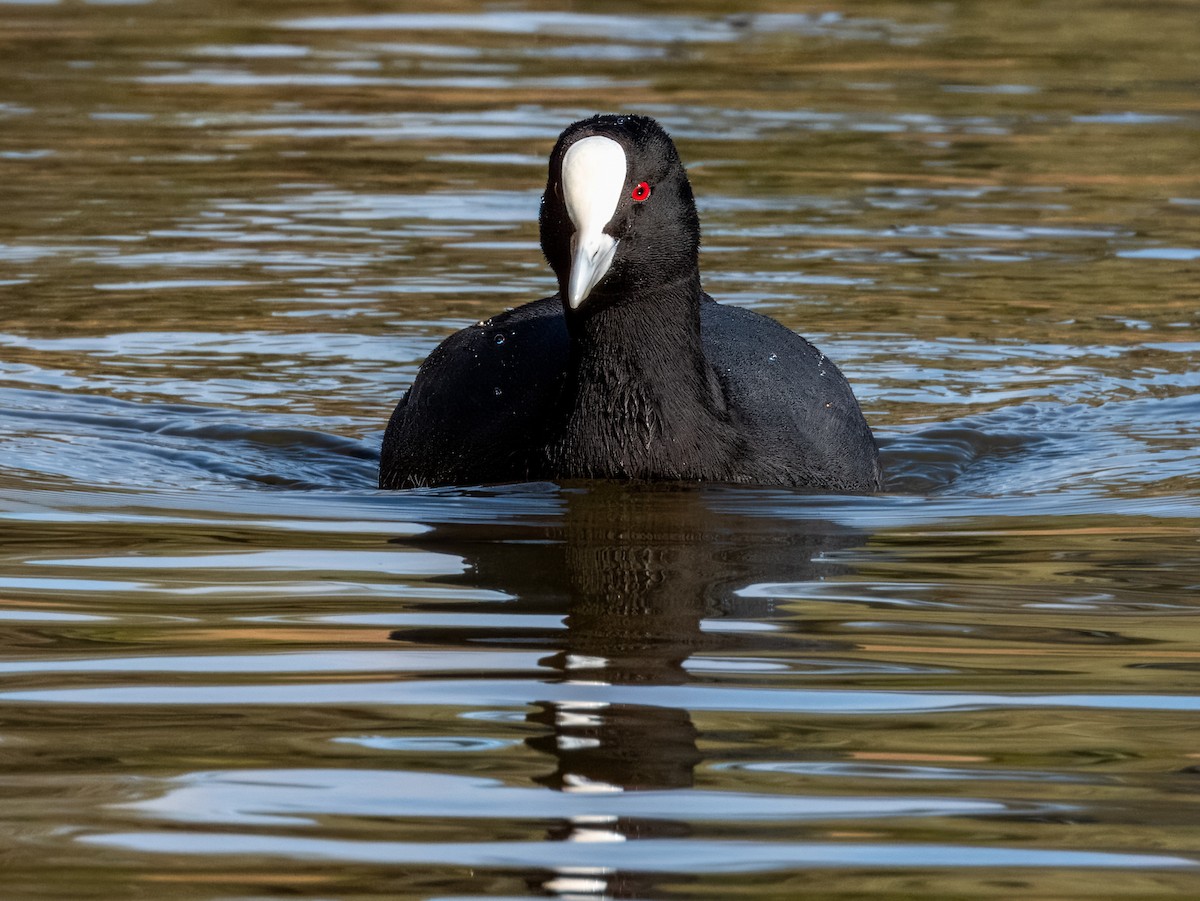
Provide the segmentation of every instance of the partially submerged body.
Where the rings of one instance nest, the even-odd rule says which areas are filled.
[[[555,150],[541,216],[543,248],[559,279],[560,292],[451,335],[428,358],[391,418],[383,443],[379,486],[389,488],[585,478],[732,482],[851,492],[875,492],[880,481],[875,441],[845,378],[817,348],[773,320],[744,309],[717,304],[701,290],[697,257],[699,230],[690,188],[671,141],[653,121],[639,117],[596,117],[568,128]]]

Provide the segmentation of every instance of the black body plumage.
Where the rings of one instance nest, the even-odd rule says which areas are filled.
[[[743,309],[717,304],[701,289],[698,266],[699,226],[690,185],[671,139],[652,119],[636,116],[597,116],[568,127],[553,150],[540,218],[542,248],[559,281],[559,293],[512,310],[450,336],[429,356],[391,418],[382,447],[380,487],[391,488],[585,478],[730,482],[852,492],[875,492],[880,484],[876,444],[850,388],[836,366],[808,342],[771,319]],[[611,265],[577,309],[566,301],[576,229],[563,199],[563,158],[573,143],[594,135],[611,138],[624,149],[628,167],[621,198],[603,231],[617,241]],[[651,186],[650,198],[640,203],[629,194],[642,181]]]

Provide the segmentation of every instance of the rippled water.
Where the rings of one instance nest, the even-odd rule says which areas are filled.
[[[654,3],[652,11],[447,4],[420,13],[365,3],[0,2],[0,632],[0,849],[6,898],[1005,898],[1189,897],[1200,890],[1200,476],[1200,179],[1195,4],[857,3],[836,8]],[[760,309],[818,342],[847,372],[884,447],[889,491],[871,499],[711,486],[692,490],[576,484],[392,493],[374,491],[377,446],[388,414],[426,354],[451,330],[553,290],[536,245],[536,211],[548,148],[567,122],[602,109],[652,113],[675,134],[701,200],[705,285],[719,299]]]

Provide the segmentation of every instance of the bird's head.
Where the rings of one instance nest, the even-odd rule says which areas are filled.
[[[568,315],[584,315],[614,303],[636,301],[697,272],[699,225],[692,191],[675,146],[665,131],[652,118],[632,115],[599,115],[573,124],[562,133],[550,157],[548,180],[540,211],[541,248],[556,275]]]

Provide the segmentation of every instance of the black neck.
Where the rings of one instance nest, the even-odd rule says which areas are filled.
[[[581,363],[606,361],[627,363],[637,368],[648,367],[652,370],[691,355],[702,358],[699,305],[702,297],[698,271],[693,270],[691,274],[670,284],[655,285],[644,293],[633,294],[633,298],[606,304],[607,297],[598,296],[584,303],[595,301],[600,308],[586,313],[568,312],[567,323],[571,338],[572,361]]]
[[[652,296],[634,296],[581,316],[568,312],[571,346],[562,425],[562,437],[556,452],[564,469],[579,477],[700,478],[705,474],[693,471],[698,461],[711,459],[711,455],[697,453],[698,448],[734,442],[719,384],[705,358],[700,327],[701,290],[697,271],[688,278],[656,288]]]

